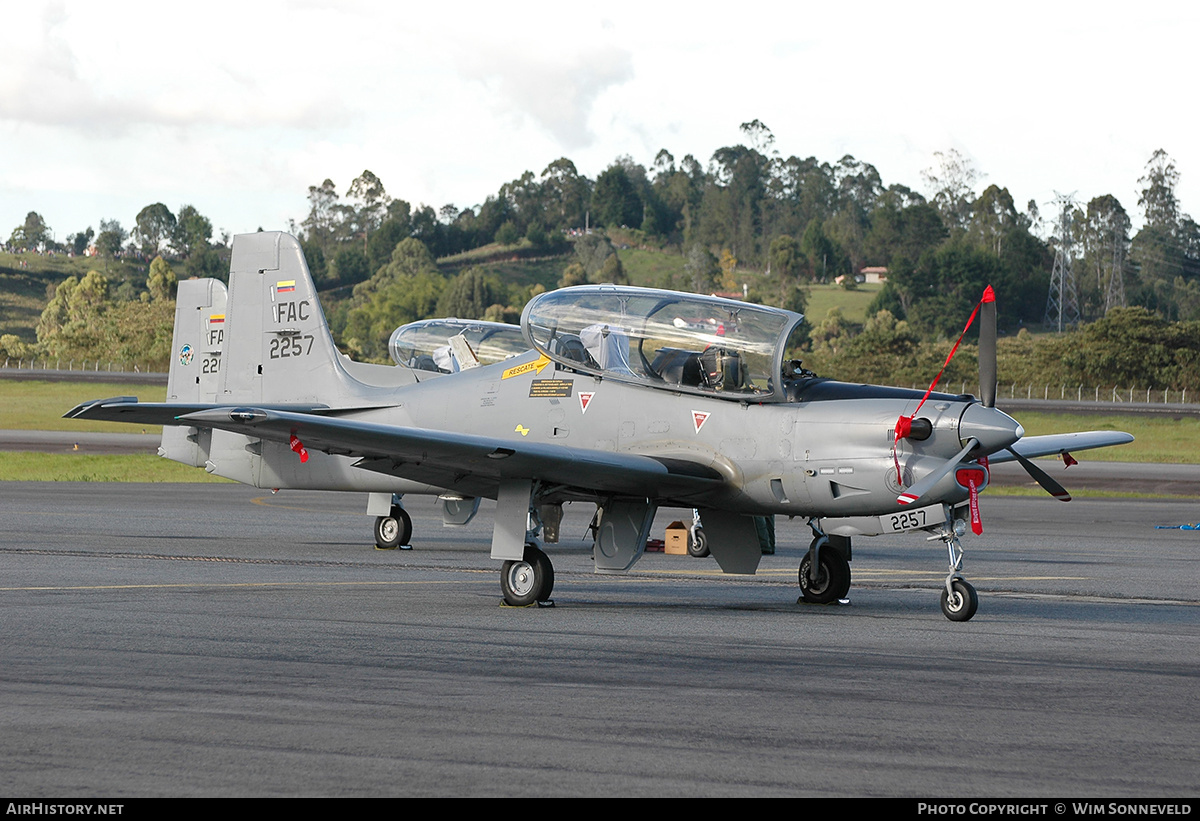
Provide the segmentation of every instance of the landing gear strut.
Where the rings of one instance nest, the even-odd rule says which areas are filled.
[[[820,528],[814,519],[809,522],[814,534],[809,550],[801,561],[798,574],[798,578],[802,599],[808,603],[827,604],[846,598],[851,582],[851,573],[848,561],[840,551],[829,543],[829,538]]]
[[[941,609],[946,618],[953,621],[964,622],[970,620],[976,613],[978,606],[978,597],[975,588],[960,575],[964,553],[959,538],[965,530],[965,525],[959,520],[952,524],[948,522],[942,530],[929,538],[941,540],[947,545],[949,564],[949,572],[940,597]]]

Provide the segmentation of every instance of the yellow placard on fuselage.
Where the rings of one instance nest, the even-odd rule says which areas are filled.
[[[518,376],[532,372],[540,373],[552,361],[544,354],[537,359],[530,362],[507,369],[502,374],[502,379]]]

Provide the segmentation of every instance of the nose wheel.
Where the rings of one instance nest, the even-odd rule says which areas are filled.
[[[954,578],[948,582],[947,587],[941,591],[941,610],[948,620],[963,622],[970,620],[976,612],[978,605],[978,597],[974,587],[960,578]]]
[[[960,520],[945,527],[929,539],[941,539],[947,546],[949,562],[949,571],[940,597],[941,609],[946,618],[952,621],[963,622],[970,620],[976,613],[978,606],[978,596],[975,588],[960,576],[964,554],[959,538],[966,526]]]

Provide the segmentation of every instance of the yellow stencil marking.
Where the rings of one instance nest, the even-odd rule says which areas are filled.
[[[511,377],[518,376],[533,372],[540,373],[550,363],[550,359],[543,354],[539,358],[533,361],[507,369],[502,374],[502,379],[507,379]]]

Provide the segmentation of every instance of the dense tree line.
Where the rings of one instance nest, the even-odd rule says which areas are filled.
[[[681,265],[665,286],[700,291],[731,290],[750,278],[753,299],[802,310],[806,284],[844,279],[849,288],[863,267],[887,267],[888,282],[871,307],[866,327],[856,327],[838,317],[813,317],[814,355],[846,347],[857,334],[855,357],[890,334],[888,345],[925,344],[953,336],[988,282],[1000,293],[1000,326],[1010,334],[1042,320],[1056,252],[1070,246],[1082,319],[1091,322],[1127,305],[1144,307],[1156,321],[1200,320],[1200,227],[1181,210],[1175,192],[1180,174],[1165,151],[1154,152],[1139,183],[1143,227],[1133,236],[1128,210],[1110,193],[1075,207],[1063,236],[1032,201],[1021,211],[1006,188],[994,184],[977,193],[979,173],[955,151],[940,153],[922,178],[927,196],[900,184],[885,185],[875,167],[848,155],[835,162],[779,154],[771,131],[758,119],[742,125],[743,143],[720,148],[704,163],[689,154],[679,160],[663,148],[648,169],[623,156],[591,180],[564,156],[537,173],[527,170],[474,207],[415,205],[387,194],[383,181],[367,169],[342,192],[330,178],[307,189],[308,215],[289,229],[300,238],[313,275],[322,289],[345,288],[343,300],[330,299],[331,323],[344,346],[361,357],[381,359],[387,334],[400,323],[435,314],[514,320],[529,293],[475,267],[444,276],[435,261],[496,244],[509,256],[561,256],[561,284],[629,281],[611,237],[679,256]],[[169,259],[181,275],[226,276],[228,237],[213,241],[211,221],[186,204],[175,214],[160,202],[142,208],[128,233],[117,220],[104,220],[56,246],[44,218],[33,212],[10,235],[9,246],[53,250],[96,249],[102,270],[119,255]],[[125,282],[109,297],[114,303],[139,298],[134,287]]]
[[[79,257],[92,252],[105,270],[113,260],[127,256],[147,261],[159,256],[168,257],[178,265],[186,276],[208,276],[227,277],[228,236],[214,244],[212,223],[193,206],[183,205],[176,216],[163,203],[155,203],[145,207],[137,214],[132,231],[126,230],[118,219],[100,219],[98,232],[89,225],[85,230],[68,235],[64,243],[54,242],[50,228],[41,215],[30,211],[24,222],[11,232],[6,249],[12,251],[30,251],[71,254]]]
[[[1200,390],[1200,321],[1169,322],[1142,307],[1114,308],[1108,315],[1070,334],[1034,335],[1025,330],[998,341],[998,362],[1001,385],[1058,389],[1061,395],[1076,396],[1075,390],[1083,387],[1089,397],[1095,388],[1126,390]],[[822,374],[836,373],[839,378],[854,381],[923,386],[939,371],[953,343],[923,340],[906,321],[880,310],[857,333],[836,311],[812,328],[812,349],[804,356],[807,365]],[[965,385],[968,392],[975,393],[978,381],[977,349],[967,343],[949,365],[940,388],[955,392]]]

